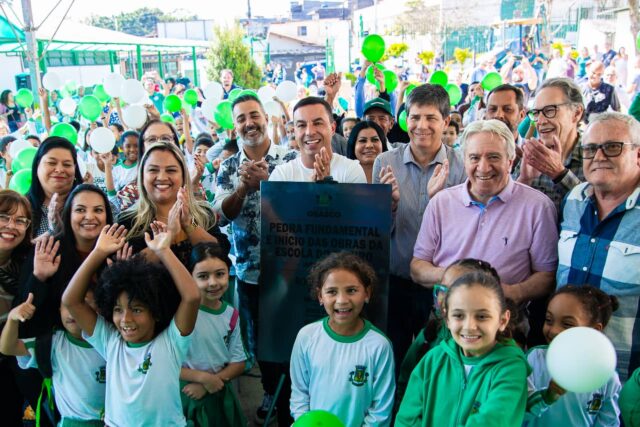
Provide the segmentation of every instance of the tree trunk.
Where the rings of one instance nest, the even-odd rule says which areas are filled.
[[[638,0],[628,0],[629,11],[630,23],[630,29],[633,36],[637,38],[638,34],[640,30],[640,15],[638,7]],[[640,53],[640,50],[637,43],[638,42],[634,43],[634,47],[636,54]]]

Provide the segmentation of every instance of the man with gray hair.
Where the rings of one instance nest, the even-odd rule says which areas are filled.
[[[584,160],[585,182],[575,187],[568,195],[563,206],[560,239],[558,244],[559,264],[557,275],[557,286],[590,284],[618,298],[619,304],[604,332],[613,342],[618,358],[617,369],[623,382],[640,364],[640,259],[640,123],[631,117],[620,113],[609,112],[594,116],[584,134],[581,146]]]
[[[544,298],[553,290],[557,259],[556,245],[557,239],[557,228],[556,211],[553,204],[544,194],[525,185],[513,181],[509,173],[515,157],[515,145],[512,133],[504,123],[498,120],[477,121],[466,127],[462,137],[462,147],[467,181],[462,184],[440,191],[427,206],[414,249],[410,272],[414,281],[429,288],[441,281],[445,268],[455,261],[464,258],[474,258],[488,261],[499,273],[505,295],[519,304],[525,304],[534,299]]]
[[[534,106],[527,114],[536,126],[538,137],[527,140],[523,147],[523,157],[518,170],[513,173],[517,181],[543,192],[553,201],[558,211],[564,197],[571,189],[584,180],[580,147],[580,133],[577,129],[584,112],[582,92],[575,82],[566,78],[553,78],[545,81],[539,88],[534,101]]]

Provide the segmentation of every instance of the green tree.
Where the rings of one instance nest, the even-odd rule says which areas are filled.
[[[181,22],[198,19],[196,15],[190,15],[180,8],[169,13],[165,13],[161,10],[157,8],[150,8],[144,7],[134,11],[110,16],[103,16],[93,15],[86,20],[87,24],[102,28],[119,31],[138,36],[153,36],[157,35],[156,26],[157,22]]]
[[[259,88],[262,76],[262,72],[251,56],[249,48],[243,42],[244,32],[237,23],[230,28],[226,26],[214,26],[214,41],[207,52],[207,57],[210,67],[206,70],[210,80],[218,80],[222,69],[232,69],[234,76],[234,83],[247,88]]]

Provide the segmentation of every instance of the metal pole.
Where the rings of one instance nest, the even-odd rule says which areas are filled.
[[[138,80],[142,79],[143,73],[143,65],[142,60],[141,47],[140,45],[136,45],[136,51],[137,71],[137,76]]]
[[[193,83],[195,87],[197,87],[199,83],[197,65],[196,49],[195,46],[192,46],[192,53],[193,67],[194,77],[194,81]]]
[[[37,41],[35,30],[33,23],[33,17],[31,4],[31,0],[21,0],[22,5],[24,24],[25,26],[24,31],[27,48],[27,54],[26,59],[30,74],[32,92],[36,93],[39,91],[40,85],[40,65],[37,60],[38,56]]]
[[[164,81],[164,74],[162,58],[162,54],[159,50],[157,53],[158,61],[159,74],[162,80],[163,79]]]
[[[113,72],[114,72],[114,60],[113,55],[114,57],[114,53],[113,51],[109,51],[108,53],[109,59],[110,71]]]

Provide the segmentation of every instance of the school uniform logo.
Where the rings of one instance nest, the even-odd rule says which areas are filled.
[[[603,395],[600,393],[594,393],[591,400],[587,402],[587,410],[589,414],[593,415],[597,414],[600,410],[603,404]]]
[[[102,384],[106,383],[106,366],[101,366],[95,373],[94,371],[95,379],[97,382]]]
[[[144,360],[139,366],[137,370],[139,372],[143,374],[146,374],[151,366],[152,366],[151,359],[151,355],[152,354],[148,353],[147,354],[144,359]]]
[[[480,407],[481,406],[480,402],[477,401],[476,400],[472,406],[470,414],[475,414],[479,413]]]
[[[367,383],[369,373],[366,372],[366,366],[362,365],[356,365],[355,370],[350,372],[349,380],[355,387],[360,387]]]

